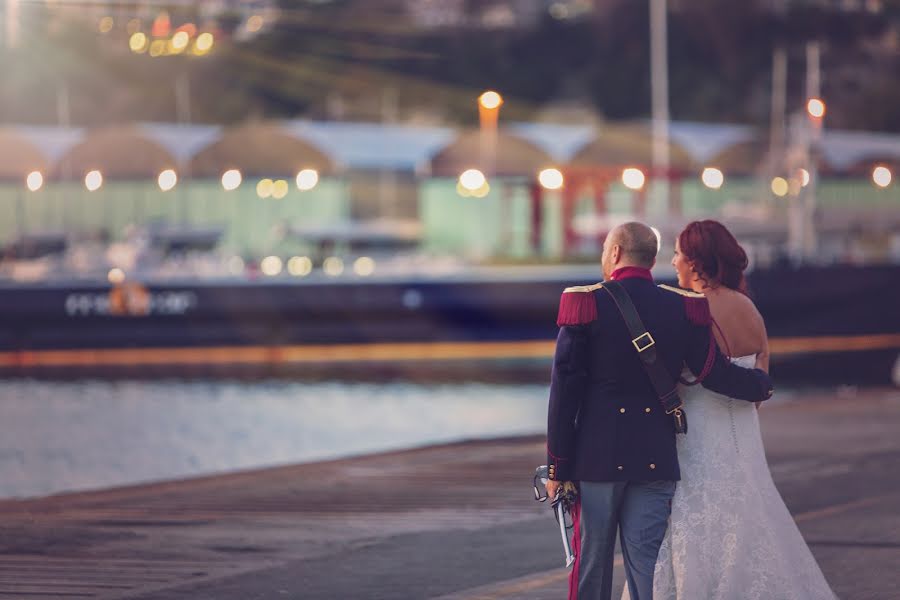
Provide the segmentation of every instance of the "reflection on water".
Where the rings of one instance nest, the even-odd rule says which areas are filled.
[[[500,385],[472,383],[423,385],[399,383],[376,384],[264,382],[68,382],[0,381],[0,497],[29,496],[313,460],[476,437],[539,432],[545,429],[546,385]]]

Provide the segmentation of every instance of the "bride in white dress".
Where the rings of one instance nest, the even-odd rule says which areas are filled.
[[[830,600],[834,595],[775,486],[766,461],[756,405],[717,394],[699,386],[680,385],[679,389],[689,420],[689,433],[678,436],[677,445],[681,474],[673,500],[669,527],[658,556],[654,579],[653,600]],[[706,294],[716,324],[714,328],[719,345],[741,366],[768,369],[768,347],[764,323],[752,301],[744,294],[743,270],[748,266],[745,253],[724,226],[714,221],[692,222],[679,237],[672,263],[678,273],[679,286]],[[626,585],[622,599],[631,599]]]

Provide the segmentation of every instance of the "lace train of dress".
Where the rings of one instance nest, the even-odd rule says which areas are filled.
[[[756,408],[753,403],[728,398],[697,386],[680,388],[689,420],[689,433],[678,437],[677,445],[682,478],[676,487],[669,527],[658,557],[654,578],[653,600],[829,600],[835,597],[774,484],[766,461]],[[741,366],[753,367],[755,356],[732,359]],[[631,600],[627,585],[622,600]]]

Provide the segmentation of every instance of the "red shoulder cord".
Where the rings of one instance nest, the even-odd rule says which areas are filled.
[[[727,358],[733,358],[727,339],[717,321],[712,317],[712,322],[718,331],[720,336],[722,340],[725,345],[726,353]]]
[[[710,329],[709,350],[706,361],[702,370],[695,380],[689,381],[680,376],[679,381],[682,385],[691,386],[699,384],[705,379],[712,367],[715,359],[717,342],[711,328]],[[731,358],[731,351],[726,337],[716,320],[712,317],[712,323],[718,331],[726,347],[727,356]]]

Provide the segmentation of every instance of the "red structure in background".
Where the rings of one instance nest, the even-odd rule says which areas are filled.
[[[562,172],[564,184],[560,191],[562,204],[563,255],[569,255],[576,244],[578,236],[573,223],[576,203],[586,188],[590,188],[593,194],[595,215],[607,214],[607,205],[606,196],[611,183],[622,178],[623,167],[599,166],[595,167],[575,166],[568,166],[558,169]],[[680,217],[682,212],[680,183],[687,173],[675,169],[653,171],[645,168],[640,168],[647,178],[642,188],[633,191],[633,214],[638,218],[643,218],[646,214],[647,186],[655,179],[663,178],[669,181],[668,204],[669,214]],[[531,202],[531,244],[534,251],[539,252],[542,246],[543,215],[544,194],[548,191],[535,179],[529,183]],[[600,243],[606,234],[602,233]]]

